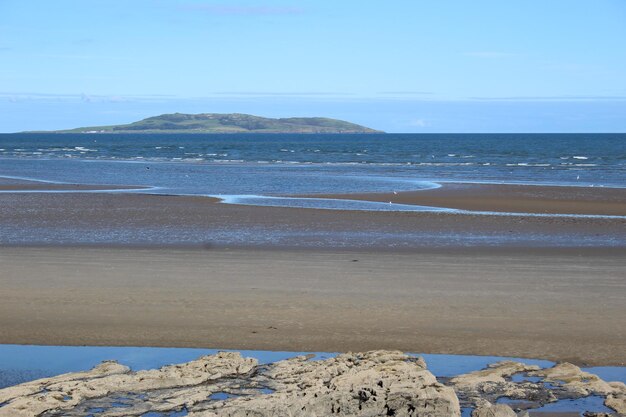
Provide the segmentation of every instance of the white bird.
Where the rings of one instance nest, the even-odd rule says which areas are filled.
[[[395,195],[399,194],[395,191],[393,191],[393,194]]]

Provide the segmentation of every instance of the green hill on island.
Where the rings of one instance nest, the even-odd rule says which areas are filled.
[[[234,113],[228,114],[207,113],[203,114],[191,114],[173,113],[148,118],[129,124],[105,126],[84,127],[68,130],[54,131],[58,133],[380,133],[380,131],[344,121],[329,118],[317,117],[267,118],[251,115]]]

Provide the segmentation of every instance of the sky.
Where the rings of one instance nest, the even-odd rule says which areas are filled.
[[[0,132],[56,129],[126,123],[163,113],[247,113],[270,117],[317,116],[340,118],[390,132],[626,132],[626,0],[294,0],[290,1],[116,0],[0,0]]]

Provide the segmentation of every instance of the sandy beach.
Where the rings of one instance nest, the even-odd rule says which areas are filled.
[[[449,353],[544,358],[593,365],[622,365],[626,364],[626,284],[623,279],[626,268],[626,221],[620,218],[505,216],[439,213],[345,211],[226,205],[213,198],[122,193],[7,193],[0,194],[0,223],[4,240],[0,248],[0,343],[82,345],[171,346],[302,351],[360,351],[383,348],[426,353]],[[519,208],[593,214],[624,214],[624,190],[447,185],[438,190],[393,194],[397,202],[476,209],[509,210],[512,200],[526,198]],[[212,236],[217,229],[224,237],[242,233],[242,240],[222,242]],[[49,241],[17,240],[27,234],[54,237]],[[343,196],[384,201],[389,195]],[[182,231],[191,237],[186,241],[172,238]]]
[[[626,361],[626,289],[623,278],[626,262],[625,251],[528,250],[413,252],[406,253],[303,251],[231,249],[227,250],[78,248],[1,248],[0,343],[40,344],[172,346],[303,351],[358,351],[383,348],[420,352],[536,357],[596,365],[623,365]]]

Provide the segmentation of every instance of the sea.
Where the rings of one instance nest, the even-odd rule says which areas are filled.
[[[412,190],[442,182],[512,183],[615,187],[626,187],[626,134],[313,134],[307,135],[275,134],[0,134],[0,175],[58,182],[150,186],[162,193],[216,195],[274,195],[376,191]]]

